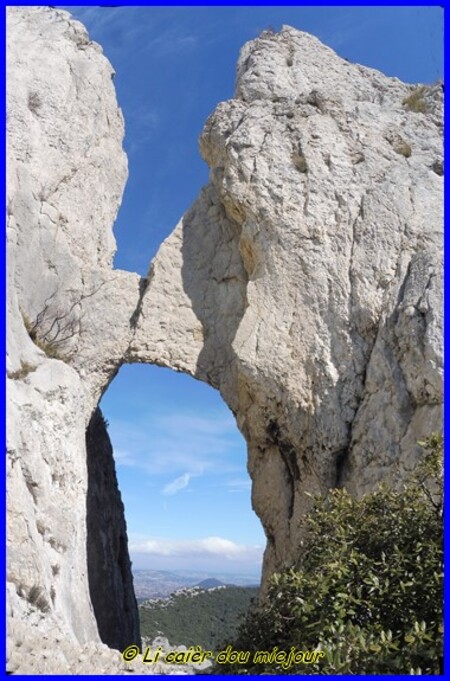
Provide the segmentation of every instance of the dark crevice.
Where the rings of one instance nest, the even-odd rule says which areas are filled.
[[[143,301],[144,296],[153,277],[153,268],[147,277],[141,277],[139,283],[139,297],[137,305],[130,319],[130,325],[131,329],[135,330],[142,311]]]
[[[297,456],[295,450],[291,445],[284,443],[280,443],[279,448],[280,453],[288,469],[289,469],[290,475],[295,484],[301,480],[300,472],[297,460]]]
[[[266,431],[268,438],[268,444],[275,445],[277,448],[283,461],[285,468],[289,491],[288,516],[290,520],[293,515],[295,496],[295,492],[297,484],[301,479],[300,470],[298,464],[296,451],[290,443],[280,437],[280,429],[277,420],[270,420],[266,427]]]
[[[342,486],[343,476],[345,465],[347,461],[349,452],[349,448],[345,448],[340,450],[334,454],[335,462],[335,476],[334,487],[339,488]]]
[[[92,417],[86,432],[86,439],[88,482],[86,516],[87,534],[87,563],[90,595],[101,641],[110,647],[121,651],[131,644],[141,645],[138,609],[134,591],[130,560],[128,552],[126,523],[124,517],[124,509],[117,482],[112,447],[101,410],[97,408]]]

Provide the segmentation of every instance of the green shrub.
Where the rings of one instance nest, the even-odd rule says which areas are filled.
[[[418,86],[403,100],[403,104],[408,111],[418,112],[423,113],[427,113],[429,109],[428,105],[424,97],[426,90],[425,86]]]
[[[411,147],[407,142],[403,140],[399,140],[397,144],[394,146],[394,150],[399,154],[405,157],[405,158],[409,158],[412,154],[412,149]]]
[[[385,486],[357,501],[342,489],[332,490],[326,499],[318,499],[307,520],[307,535],[300,564],[284,573],[273,575],[266,603],[250,612],[240,629],[233,649],[250,651],[278,649],[289,651],[292,645],[302,650],[321,649],[326,655],[316,664],[300,664],[283,671],[274,665],[251,665],[237,671],[236,666],[221,667],[221,673],[366,674],[440,674],[442,658],[442,571],[443,567],[442,528],[442,436],[433,436],[423,443],[424,457],[414,473],[401,489],[396,491]]]

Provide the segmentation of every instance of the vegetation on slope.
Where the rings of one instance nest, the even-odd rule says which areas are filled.
[[[273,576],[267,602],[261,607],[252,608],[232,645],[235,649],[252,651],[249,664],[221,666],[211,672],[267,674],[279,673],[306,674],[442,674],[442,574],[443,570],[442,521],[442,437],[434,436],[424,443],[424,459],[407,483],[398,492],[385,486],[359,500],[352,499],[344,490],[333,490],[327,499],[318,499],[308,519],[308,534],[300,564],[287,572]],[[283,670],[279,664],[253,664],[253,654],[259,650],[271,651],[275,646],[288,652],[292,646],[301,651],[319,649],[325,652],[323,658],[314,664],[294,664]]]
[[[173,595],[169,600],[147,601],[139,606],[142,637],[152,640],[162,633],[169,641],[171,645],[200,645],[203,649],[213,651],[220,650],[223,641],[232,639],[236,636],[239,623],[254,598],[258,597],[258,587],[226,587],[204,590],[183,589]]]

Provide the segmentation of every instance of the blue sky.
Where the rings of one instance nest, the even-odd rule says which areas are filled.
[[[115,229],[117,244],[116,267],[146,274],[152,256],[208,180],[208,169],[198,153],[198,138],[206,119],[218,103],[233,96],[236,63],[240,47],[266,27],[280,28],[283,23],[314,34],[344,57],[409,82],[432,82],[442,77],[443,13],[440,7],[240,7],[64,7],[85,24],[92,38],[100,43],[116,71],[115,83],[126,126],[125,148],[129,159],[129,178]],[[259,521],[251,510],[245,445],[226,406],[215,391],[189,377],[153,366],[124,366],[102,400],[116,456],[118,477],[126,510],[133,566],[160,569],[198,569],[215,572],[258,574],[265,540]]]

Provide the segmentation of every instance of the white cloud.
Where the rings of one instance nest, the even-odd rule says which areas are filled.
[[[159,538],[150,538],[130,543],[130,553],[146,554],[158,557],[176,557],[177,559],[188,560],[192,557],[206,559],[213,557],[240,563],[260,564],[264,547],[256,545],[243,545],[221,537],[212,536],[201,539],[183,540],[171,540]]]
[[[192,475],[188,473],[184,473],[184,474],[180,476],[174,480],[170,483],[166,484],[162,490],[163,495],[173,495],[182,490],[188,487]]]

